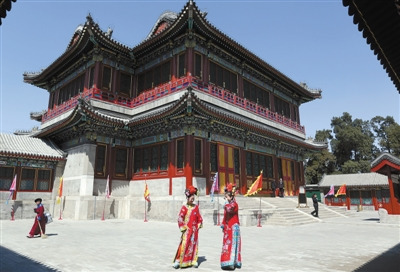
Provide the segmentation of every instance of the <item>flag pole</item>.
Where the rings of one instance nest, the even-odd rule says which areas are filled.
[[[100,220],[104,221],[105,219],[105,213],[106,201],[107,197],[106,195],[103,209],[102,215],[102,219]]]
[[[144,200],[145,203],[144,208],[144,222],[148,222],[147,218],[146,205],[147,200],[145,198],[145,202]]]
[[[219,205],[219,191],[218,189],[217,200],[217,226],[220,226],[220,220]]]
[[[147,200],[145,197],[144,201],[144,205],[145,203],[144,208],[144,222],[148,222],[147,217],[146,205],[147,206],[146,204]],[[145,189],[146,190],[147,181],[147,174],[145,174]],[[145,191],[145,193],[147,192]]]
[[[60,215],[58,219],[58,220],[62,220],[62,204],[63,200],[62,202],[62,197],[60,197]]]
[[[258,219],[258,223],[257,227],[262,227],[261,224],[261,196],[259,197],[260,199],[259,206]]]
[[[14,205],[12,205],[11,208],[11,221],[12,221],[16,220],[14,218]]]

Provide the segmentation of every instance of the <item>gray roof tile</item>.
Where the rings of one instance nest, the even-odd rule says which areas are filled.
[[[22,135],[6,134],[0,133],[0,155],[7,156],[31,156],[38,157],[44,159],[59,160],[65,158],[65,153],[55,145],[52,141],[33,137],[26,135]]]
[[[320,187],[330,187],[332,184],[336,187],[346,184],[346,187],[358,186],[356,187],[365,186],[388,185],[388,180],[387,176],[377,173],[362,173],[358,174],[352,174],[330,175],[324,175],[319,184]]]

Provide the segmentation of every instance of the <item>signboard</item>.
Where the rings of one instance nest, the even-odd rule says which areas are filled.
[[[306,208],[308,208],[306,195],[305,190],[303,186],[300,186],[299,188],[298,203],[297,209],[298,208],[299,208],[301,204],[304,204]]]

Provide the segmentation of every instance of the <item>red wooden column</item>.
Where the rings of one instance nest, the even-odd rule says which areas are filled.
[[[247,190],[247,182],[246,163],[246,152],[244,148],[240,148],[239,150],[240,156],[239,154],[240,160],[240,182],[239,186],[240,186],[239,190],[242,195],[246,194]]]
[[[194,68],[194,52],[193,48],[187,48],[186,53],[186,64],[187,69],[186,72],[186,76],[190,74],[190,75],[194,75],[193,70],[194,72],[193,66]]]
[[[194,155],[194,139],[193,135],[186,135],[185,138],[185,160],[184,175],[186,178],[186,187],[187,187],[194,184],[192,184],[193,175]]]
[[[101,64],[99,61],[96,61],[95,64],[94,72],[93,83],[93,87],[96,88],[101,88],[101,84],[99,82],[100,78],[100,74]],[[90,87],[92,87],[91,85]]]
[[[210,164],[210,142],[205,139],[202,139],[202,143],[203,148],[202,153],[203,154],[202,159],[202,174],[205,176],[206,180],[206,195],[207,193],[208,195],[212,185],[211,177],[212,178],[210,174],[211,173]]]
[[[171,66],[171,82],[175,82],[177,78],[176,73],[177,75],[177,59],[179,55],[175,55],[172,57]]]
[[[390,199],[390,210],[388,210],[388,214],[399,214],[400,212],[400,210],[397,210],[396,212],[396,207],[395,202],[396,198],[394,194],[394,185],[391,176],[391,171],[390,167],[386,167],[386,174],[388,178],[389,187]]]
[[[169,165],[168,169],[169,187],[169,195],[172,195],[172,178],[175,176],[176,172],[176,149],[176,140],[174,139],[173,141],[172,139],[168,145],[168,149]]]

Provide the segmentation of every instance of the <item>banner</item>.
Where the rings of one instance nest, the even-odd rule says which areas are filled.
[[[216,172],[213,178],[213,181],[212,186],[210,191],[211,197],[211,202],[213,202],[214,192],[219,192],[219,187],[218,172]]]
[[[60,177],[60,182],[58,191],[57,200],[57,204],[60,204],[61,202],[62,195],[63,191],[63,177]]]
[[[144,197],[146,201],[150,202],[150,194],[147,183],[145,183],[145,186]]]
[[[331,196],[330,195],[334,196],[335,192],[334,194],[334,185],[331,185],[330,188],[329,192],[323,197]]]
[[[346,186],[344,183],[338,190],[336,194],[335,195],[336,198],[338,195],[346,195]]]
[[[244,196],[254,195],[258,193],[258,192],[262,190],[262,181],[263,175],[262,170],[259,176],[258,176],[256,180],[251,186],[248,190],[247,192]]]
[[[9,190],[10,192],[10,194],[7,200],[6,201],[6,205],[8,205],[8,204],[9,199],[11,199],[14,192],[15,190],[16,192],[16,184],[17,176],[15,173],[15,175]]]

